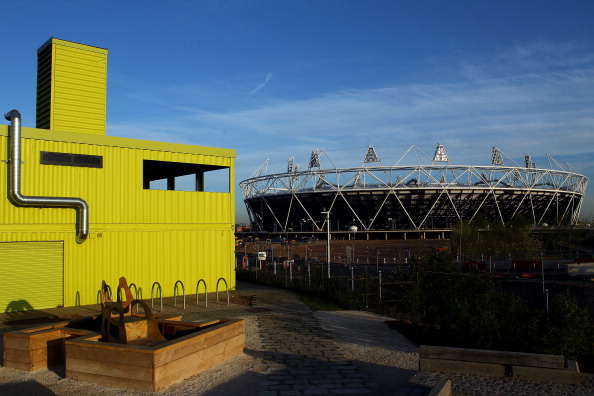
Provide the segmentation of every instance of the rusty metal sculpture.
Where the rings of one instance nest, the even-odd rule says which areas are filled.
[[[117,290],[117,302],[112,301],[109,289],[104,280],[102,283],[101,294],[102,298],[101,307],[101,323],[102,339],[105,341],[130,345],[134,344],[139,345],[154,346],[166,341],[151,310],[148,305],[143,300],[134,299],[131,291],[128,286],[125,278],[121,276]],[[121,292],[123,289],[126,300],[121,302]],[[138,309],[139,305],[142,308],[143,314],[139,314]]]

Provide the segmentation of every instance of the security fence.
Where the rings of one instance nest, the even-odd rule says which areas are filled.
[[[421,320],[427,315],[432,316],[424,307],[439,306],[443,309],[457,309],[450,305],[474,298],[473,290],[480,291],[487,289],[519,297],[526,302],[527,308],[547,310],[555,296],[561,294],[568,294],[574,297],[580,306],[587,307],[594,315],[594,282],[584,281],[571,281],[550,279],[550,273],[533,274],[538,276],[531,279],[521,278],[519,274],[509,271],[489,272],[470,269],[453,271],[423,270],[406,265],[356,265],[350,266],[339,263],[332,263],[330,267],[324,262],[313,260],[285,260],[279,263],[255,263],[238,272],[239,279],[249,280],[280,287],[295,288],[305,292],[322,292],[348,308],[371,309],[395,316],[415,320],[414,316]]]

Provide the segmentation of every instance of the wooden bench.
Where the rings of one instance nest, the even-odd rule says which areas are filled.
[[[566,361],[562,355],[551,355],[515,352],[457,348],[421,345],[419,349],[420,371],[439,371],[493,377],[508,377],[536,381],[552,382],[568,384],[580,384],[580,373],[576,361]]]

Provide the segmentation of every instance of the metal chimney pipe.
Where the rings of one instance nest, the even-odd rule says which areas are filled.
[[[74,208],[77,212],[77,232],[76,239],[77,243],[82,243],[88,238],[88,205],[82,198],[60,197],[25,196],[21,194],[21,113],[17,110],[12,110],[5,114],[6,120],[11,121],[10,146],[10,154],[9,197],[15,206],[34,207],[45,207]]]

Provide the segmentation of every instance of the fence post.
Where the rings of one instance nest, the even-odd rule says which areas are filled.
[[[378,271],[379,283],[379,299],[381,302],[382,296],[382,271],[380,270]]]
[[[368,309],[369,308],[368,303],[368,269],[366,265],[365,270],[365,301],[366,309]]]
[[[354,267],[351,266],[350,268],[351,276],[351,288],[353,292],[355,291],[354,274]]]

